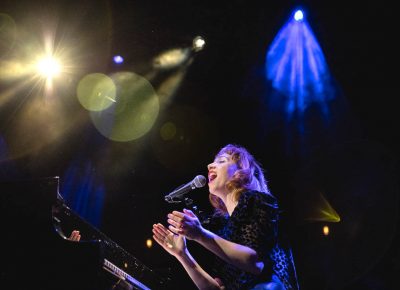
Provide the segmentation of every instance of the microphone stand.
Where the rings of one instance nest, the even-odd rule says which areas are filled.
[[[187,197],[184,198],[185,206],[187,208],[188,208],[193,211],[194,214],[198,217],[201,224],[208,224],[210,221],[210,217],[207,216],[203,211],[199,210],[197,206],[193,204],[193,200]],[[182,202],[181,198],[180,200],[176,200],[172,198],[168,199],[164,199],[169,203],[180,203]],[[183,186],[179,186],[176,190],[177,190],[185,185],[181,185]]]
[[[186,207],[190,208],[198,218],[200,222],[202,225],[207,224],[210,222],[210,217],[207,216],[203,211],[199,210],[197,206],[193,204],[193,200],[189,198],[186,198],[184,199]]]

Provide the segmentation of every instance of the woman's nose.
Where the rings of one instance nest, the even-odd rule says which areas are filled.
[[[215,168],[215,167],[214,163],[211,163],[207,165],[207,169],[209,170],[213,168]]]

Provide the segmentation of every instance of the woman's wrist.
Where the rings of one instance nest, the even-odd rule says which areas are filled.
[[[175,257],[183,264],[188,264],[186,263],[193,264],[192,257],[187,249],[184,250],[176,255]]]
[[[202,238],[202,237],[204,234],[204,228],[203,228],[200,226],[196,228],[195,231],[192,232],[191,239],[192,240],[196,242],[199,242]]]
[[[206,240],[210,238],[211,234],[212,233],[207,230],[208,229],[201,228],[201,230],[197,236],[195,240],[197,242],[200,244],[202,244],[206,242]]]

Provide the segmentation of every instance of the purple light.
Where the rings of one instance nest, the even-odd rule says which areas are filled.
[[[113,57],[113,59],[116,64],[120,64],[123,63],[124,60],[122,56],[118,55],[117,55]]]

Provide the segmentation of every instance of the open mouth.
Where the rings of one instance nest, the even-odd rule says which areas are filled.
[[[213,172],[210,172],[208,175],[209,183],[213,181],[217,176],[217,174]]]

